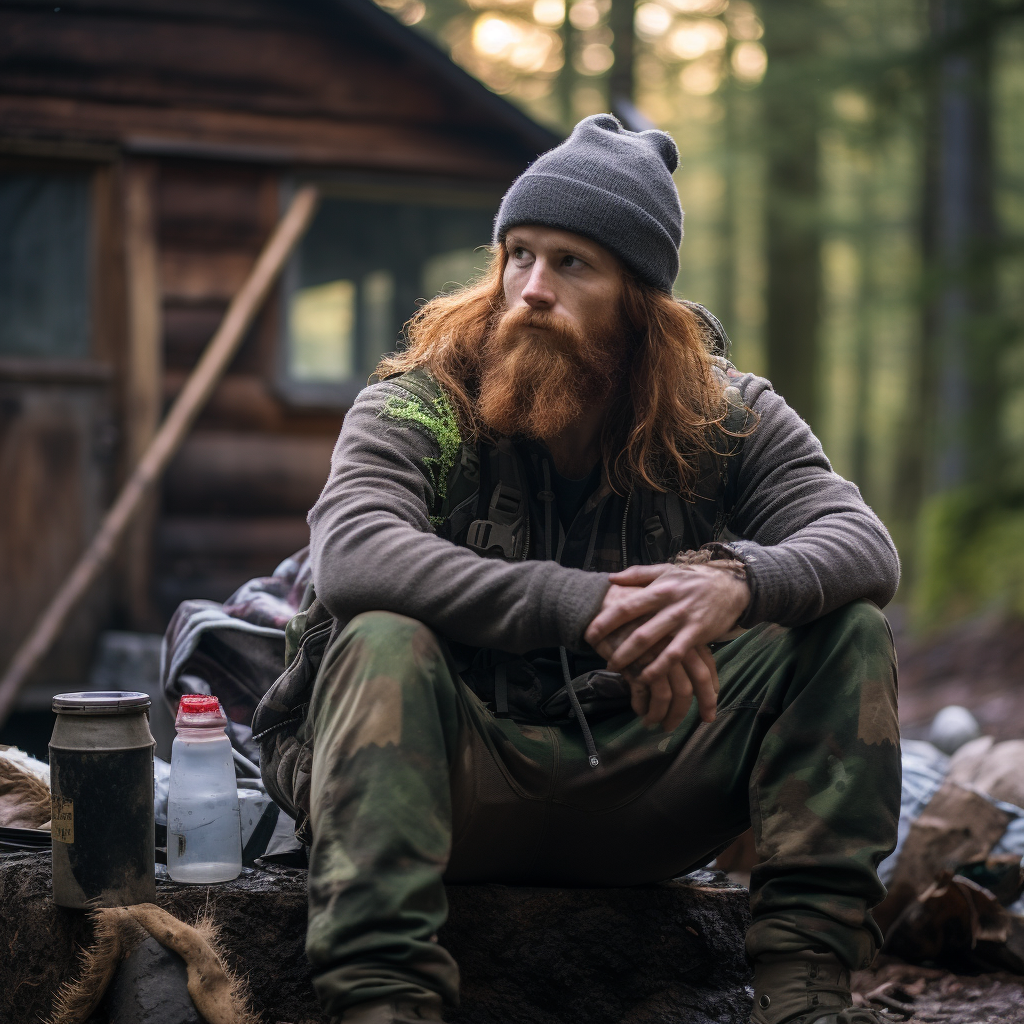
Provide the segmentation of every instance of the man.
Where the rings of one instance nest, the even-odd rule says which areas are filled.
[[[428,303],[410,324],[408,349],[383,364],[346,419],[323,493],[309,516],[316,601],[290,625],[291,666],[256,712],[266,780],[311,837],[308,950],[323,1006],[338,1019],[368,1024],[439,1020],[442,1003],[457,1001],[458,969],[435,936],[447,913],[442,881],[611,886],[658,882],[705,864],[753,822],[759,862],[752,873],[748,952],[755,964],[755,1022],[835,1022],[850,1003],[849,970],[867,966],[881,939],[868,911],[885,894],[874,869],[895,844],[900,780],[894,653],[881,611],[896,589],[899,562],[887,533],[851,484],[834,475],[813,434],[764,380],[739,373],[710,350],[719,327],[706,311],[672,299],[683,216],[671,175],[678,158],[674,142],[663,132],[628,133],[608,114],[582,120],[566,142],[538,159],[510,188],[497,215],[491,268],[479,283]]]

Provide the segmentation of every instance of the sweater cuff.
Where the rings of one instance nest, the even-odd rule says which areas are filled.
[[[764,621],[770,621],[773,601],[778,595],[773,593],[772,580],[764,571],[769,568],[766,560],[762,557],[764,548],[755,542],[746,540],[737,540],[728,543],[714,542],[703,547],[715,550],[715,558],[724,558],[735,559],[743,563],[746,570],[746,577],[751,596],[748,606],[741,616],[737,619],[736,626],[748,629]]]
[[[584,639],[584,633],[599,610],[610,585],[608,574],[579,570],[566,570],[555,578],[547,588],[540,609],[541,618],[539,624],[540,632],[547,632],[550,623],[557,623],[558,642],[575,654],[592,653],[591,649]]]

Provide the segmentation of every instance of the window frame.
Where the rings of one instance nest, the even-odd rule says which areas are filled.
[[[108,270],[111,230],[110,216],[113,156],[104,150],[80,152],[71,146],[65,156],[61,147],[12,146],[0,144],[0,172],[23,176],[40,175],[81,176],[86,179],[87,201],[86,251],[85,256],[86,345],[82,354],[0,353],[0,363],[17,377],[23,368],[37,364],[63,368],[72,377],[93,378],[96,361],[108,364],[103,371],[107,376],[112,370],[111,332],[104,283]]]
[[[282,181],[280,192],[282,209],[286,208],[297,189],[306,184],[315,184],[322,198],[385,204],[398,204],[488,210],[496,214],[506,186],[486,182],[387,175],[370,176],[338,173],[333,175],[293,176]],[[274,371],[273,389],[278,398],[289,407],[307,411],[321,410],[330,412],[348,409],[368,382],[357,375],[347,380],[334,382],[297,380],[289,375],[290,336],[289,315],[292,295],[299,289],[301,239],[284,268],[279,291],[276,356]],[[362,289],[358,288],[356,302],[362,302]]]

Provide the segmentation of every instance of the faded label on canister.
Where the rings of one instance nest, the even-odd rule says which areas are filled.
[[[74,844],[74,805],[72,800],[55,795],[51,795],[51,832],[53,840],[67,844]]]

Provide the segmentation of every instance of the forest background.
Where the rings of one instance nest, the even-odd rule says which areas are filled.
[[[611,109],[631,128],[659,127],[673,133],[682,154],[676,177],[686,216],[677,293],[706,305],[726,324],[738,367],[765,375],[816,431],[837,471],[854,480],[890,529],[901,552],[904,574],[899,597],[918,631],[993,609],[1024,614],[1024,2],[1020,0],[523,0],[377,0],[391,14],[435,39],[459,64],[538,119],[564,132],[585,115]]]

